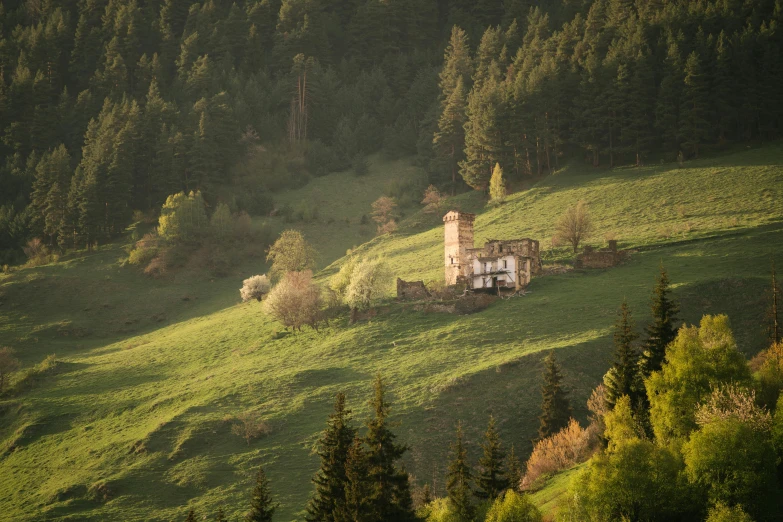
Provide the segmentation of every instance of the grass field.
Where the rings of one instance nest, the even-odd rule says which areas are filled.
[[[743,351],[750,356],[763,347],[764,293],[771,255],[783,256],[783,149],[779,145],[686,164],[606,171],[569,167],[495,208],[485,208],[479,194],[458,195],[451,205],[477,212],[476,239],[523,237],[541,238],[547,260],[564,261],[566,249],[550,247],[554,218],[580,198],[588,201],[599,233],[591,243],[599,245],[609,233],[634,252],[626,264],[610,270],[577,271],[534,279],[527,296],[501,301],[474,315],[423,314],[404,304],[390,304],[373,320],[350,325],[344,316],[320,331],[288,334],[262,314],[258,303],[239,304],[238,290],[242,276],[212,280],[185,274],[154,281],[119,263],[122,244],[106,245],[95,254],[75,257],[63,263],[0,275],[0,344],[15,347],[27,368],[56,352],[58,366],[31,389],[1,402],[0,516],[13,520],[179,520],[191,506],[204,515],[222,505],[230,515],[240,515],[246,506],[255,465],[264,464],[281,505],[279,520],[297,520],[311,491],[309,481],[318,463],[312,448],[338,390],[346,391],[358,423],[366,418],[371,378],[379,370],[388,381],[399,438],[410,446],[405,465],[420,482],[431,482],[441,492],[447,451],[457,420],[463,420],[474,457],[489,413],[496,415],[504,441],[526,452],[535,433],[543,352],[557,350],[578,418],[585,419],[585,400],[611,362],[611,327],[622,299],[627,299],[639,324],[647,321],[650,292],[661,261],[667,266],[687,322],[696,322],[704,313],[728,313]],[[320,223],[298,224],[321,250],[322,279],[337,268],[339,255],[369,235],[357,221],[382,190],[389,173],[413,168],[404,163],[376,163],[360,191],[353,176],[338,173],[286,197],[293,201],[317,190]],[[434,280],[442,277],[442,227],[438,217],[409,213],[397,235],[372,239],[357,249],[362,255],[385,255],[400,278]],[[248,444],[230,431],[236,415],[258,411],[269,424],[270,434]],[[244,276],[265,271],[260,258],[242,267]],[[549,509],[555,496],[543,494],[536,500]],[[291,226],[271,217],[273,227]]]

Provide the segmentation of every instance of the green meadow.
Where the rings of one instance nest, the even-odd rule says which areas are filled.
[[[357,423],[365,421],[372,377],[380,371],[387,381],[399,440],[410,446],[404,464],[420,483],[428,482],[441,494],[447,453],[458,420],[463,420],[474,459],[489,415],[496,415],[504,442],[525,455],[536,432],[543,355],[554,349],[561,362],[577,419],[586,421],[585,401],[611,363],[611,330],[621,301],[627,299],[640,329],[649,318],[649,296],[661,263],[667,267],[686,322],[696,322],[704,314],[728,313],[742,350],[749,358],[764,347],[764,297],[771,257],[783,258],[783,146],[778,144],[685,163],[603,170],[573,164],[508,198],[506,204],[488,208],[481,193],[466,193],[450,199],[446,207],[476,212],[476,243],[492,238],[539,238],[545,265],[570,263],[568,248],[551,244],[556,218],[579,200],[588,201],[597,233],[587,243],[600,247],[611,237],[632,252],[626,264],[607,270],[575,270],[534,279],[526,295],[496,302],[484,311],[466,316],[422,312],[412,303],[388,300],[373,319],[350,325],[345,314],[317,332],[290,333],[261,313],[260,303],[240,303],[241,279],[265,271],[264,259],[248,260],[231,277],[213,278],[194,272],[175,273],[156,281],[121,263],[129,239],[100,247],[94,254],[77,253],[53,265],[21,269],[0,276],[0,345],[13,346],[27,369],[56,353],[56,363],[16,395],[6,395],[0,403],[0,513],[9,520],[179,520],[193,507],[202,516],[223,507],[231,517],[246,510],[254,469],[262,463],[281,504],[278,520],[300,520],[318,463],[313,447],[338,390],[346,392]],[[361,256],[385,256],[399,278],[437,281],[443,277],[442,226],[439,215],[425,214],[408,204],[397,234],[373,238],[374,225],[360,223],[392,174],[423,175],[406,161],[387,162],[376,157],[366,178],[343,172],[314,180],[303,189],[280,195],[278,203],[317,205],[317,219],[287,223],[280,217],[262,219],[276,230],[300,228],[321,253],[319,278],[325,282],[349,247]],[[269,433],[249,443],[230,431],[237,415],[257,411],[268,424]],[[556,508],[557,492],[566,489],[567,474],[534,498],[547,510]]]

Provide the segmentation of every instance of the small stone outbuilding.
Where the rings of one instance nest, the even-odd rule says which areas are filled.
[[[626,255],[625,251],[618,251],[616,240],[610,240],[607,247],[596,251],[593,247],[585,246],[584,251],[577,256],[575,266],[577,268],[608,268],[616,266],[625,259]]]
[[[397,277],[397,298],[400,300],[422,300],[427,299],[431,296],[425,285],[422,281],[407,282]]]

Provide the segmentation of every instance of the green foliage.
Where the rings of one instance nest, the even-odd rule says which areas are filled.
[[[710,509],[706,522],[753,522],[753,519],[745,511],[742,506],[738,505],[731,507],[721,503],[718,503],[717,505]]]
[[[285,230],[269,249],[267,255],[267,261],[271,263],[269,272],[274,281],[283,277],[287,272],[298,272],[315,268],[315,263],[317,254],[315,250],[305,239],[301,232],[294,230]]]
[[[563,388],[561,370],[554,353],[550,353],[545,360],[545,370],[543,376],[541,415],[540,413],[539,420],[538,440],[544,439],[556,433],[567,426],[572,413],[566,390]]]
[[[722,502],[731,505],[742,505],[753,518],[766,519],[778,510],[778,488],[776,472],[776,453],[768,431],[756,429],[752,424],[736,419],[725,419],[708,423],[692,434],[689,441],[682,448],[685,464],[685,475],[690,482],[703,490],[712,503]]]
[[[673,344],[667,349],[666,360],[660,372],[653,373],[645,382],[651,406],[650,419],[656,438],[662,441],[686,438],[696,427],[695,408],[710,392],[712,386],[727,382],[749,383],[750,373],[745,359],[739,351],[725,315],[703,317],[698,328],[694,326],[681,328]]]
[[[464,520],[457,512],[452,502],[447,498],[437,498],[423,509],[424,519],[428,522],[463,522]]]
[[[204,200],[200,192],[192,192],[187,195],[183,192],[168,197],[161,211],[159,222],[158,234],[163,238],[170,241],[192,241],[198,239],[200,235],[204,233],[208,223],[206,215]]]
[[[496,163],[490,181],[489,191],[490,193],[490,203],[495,204],[502,204],[506,197],[506,192],[505,181],[503,177],[503,170],[498,162]]]
[[[691,503],[691,493],[681,474],[683,467],[680,457],[667,448],[659,446],[650,441],[634,438],[625,440],[609,453],[601,453],[593,457],[584,469],[574,480],[571,492],[571,516],[579,520],[603,521],[632,520],[666,521],[671,520],[693,520],[692,516],[698,513],[699,506]]]
[[[507,490],[505,494],[495,500],[488,512],[485,522],[541,522],[543,518],[541,513],[535,505],[531,501],[529,495],[520,494],[512,490]]]
[[[638,422],[634,417],[631,399],[626,395],[620,397],[617,401],[612,410],[607,412],[604,418],[605,427],[604,432],[604,436],[608,441],[608,446],[607,451],[611,453],[616,450],[629,441],[644,439],[644,432],[640,427]]]

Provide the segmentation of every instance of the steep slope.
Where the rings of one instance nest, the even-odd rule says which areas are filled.
[[[640,324],[646,320],[649,294],[661,261],[667,266],[686,320],[693,323],[704,313],[729,313],[743,350],[750,355],[764,346],[760,323],[769,259],[783,241],[783,149],[778,145],[689,164],[683,170],[666,166],[602,171],[572,167],[511,198],[505,206],[485,210],[479,194],[460,195],[451,204],[480,212],[476,224],[477,239],[525,236],[540,238],[548,259],[564,260],[565,249],[550,249],[554,219],[578,199],[589,201],[600,236],[612,231],[623,246],[637,249],[625,265],[609,270],[581,271],[535,279],[527,296],[497,302],[485,311],[469,316],[421,313],[406,305],[392,304],[373,320],[350,325],[344,316],[320,331],[290,334],[261,314],[258,303],[237,304],[238,280],[201,282],[184,277],[155,283],[118,264],[120,244],[63,264],[0,275],[0,343],[15,346],[28,366],[55,352],[60,363],[52,373],[20,396],[2,401],[0,472],[11,479],[0,482],[0,507],[16,521],[59,517],[65,520],[166,520],[183,516],[188,505],[205,514],[223,505],[229,513],[241,514],[247,504],[253,466],[264,463],[281,504],[281,520],[295,519],[310,493],[309,480],[317,464],[312,447],[338,389],[346,392],[358,422],[365,418],[370,379],[378,370],[388,379],[399,438],[411,446],[405,464],[420,482],[434,482],[442,490],[446,450],[457,420],[464,420],[473,452],[490,413],[496,414],[504,441],[525,452],[536,429],[542,351],[557,349],[578,417],[584,419],[584,402],[610,362],[610,332],[619,303],[626,297]],[[404,221],[400,234],[373,239],[357,249],[362,255],[386,255],[399,277],[435,280],[442,276],[442,230],[438,218],[417,214]],[[345,176],[333,192],[346,202],[322,213],[318,242],[339,230],[328,214],[350,206],[354,220],[374,194],[353,206],[352,177]],[[270,433],[248,444],[230,431],[236,415],[259,411],[268,425]],[[356,236],[347,235],[336,240],[350,245]],[[337,268],[337,262],[323,271],[323,278]]]

